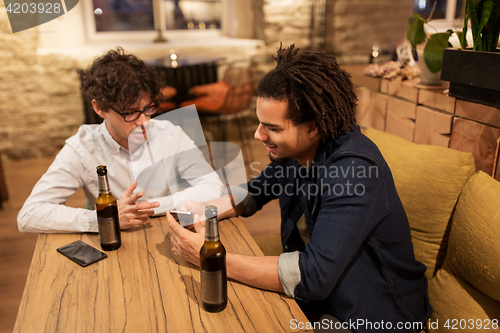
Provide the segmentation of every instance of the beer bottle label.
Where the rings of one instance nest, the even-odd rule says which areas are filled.
[[[200,272],[201,286],[201,300],[206,303],[211,304],[219,304],[223,302],[225,294],[223,290],[223,270],[213,272],[201,270]]]
[[[116,206],[111,205],[111,206],[106,207],[98,212],[98,226],[100,238],[103,243],[107,244],[114,243],[120,241],[118,238],[118,233],[116,229],[117,225],[118,212]]]

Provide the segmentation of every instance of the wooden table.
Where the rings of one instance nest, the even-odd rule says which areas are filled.
[[[99,249],[98,234],[41,234],[38,239],[13,332],[197,332],[293,332],[293,319],[304,324],[307,320],[295,301],[282,294],[264,291],[230,280],[228,284],[228,304],[225,310],[218,313],[206,313],[199,304],[200,288],[200,270],[171,251],[168,223],[164,217],[149,220],[145,225],[122,233],[122,247],[116,251],[106,252],[109,257],[85,268],[79,266],[56,251],[59,247],[79,239]],[[221,239],[228,252],[258,256],[264,255],[238,217],[220,222]]]

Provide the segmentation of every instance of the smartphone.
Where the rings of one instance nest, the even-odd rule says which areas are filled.
[[[64,246],[57,248],[57,251],[78,264],[83,267],[85,267],[89,265],[107,257],[106,254],[87,244],[80,240],[74,242]]]
[[[188,211],[177,210],[173,209],[174,210],[170,210],[170,214],[174,217],[174,219],[178,222],[185,228],[191,229],[194,221],[194,216],[192,212]]]

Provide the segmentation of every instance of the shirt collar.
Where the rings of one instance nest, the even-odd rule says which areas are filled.
[[[105,144],[107,145],[113,150],[117,152],[121,152],[121,151],[129,153],[128,152],[128,150],[120,145],[116,141],[109,132],[106,125],[105,120],[100,124],[100,130],[104,140]]]
[[[331,155],[333,149],[335,150],[342,145],[345,141],[349,139],[351,135],[355,132],[359,132],[360,130],[359,126],[355,126],[349,131],[343,134],[336,138],[328,138],[325,142],[321,141],[316,152],[315,158],[312,164],[318,166],[326,164],[326,159]]]

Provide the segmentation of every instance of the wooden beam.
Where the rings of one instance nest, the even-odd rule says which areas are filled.
[[[415,87],[416,79],[411,80],[401,81],[401,79],[392,79],[394,80],[383,79],[381,86],[381,92],[386,93],[386,94],[399,97],[415,103],[418,101],[419,89]],[[419,83],[419,77],[418,80]]]
[[[466,152],[471,152],[473,155],[475,160],[476,170],[481,170],[488,174],[493,176],[493,168],[498,145],[498,140],[500,136],[500,129],[469,120],[460,118],[454,118],[452,132],[450,143],[450,148]]]
[[[419,89],[418,103],[421,104],[453,114],[455,110],[456,99],[452,97],[448,96],[448,89],[431,90],[425,89]]]
[[[465,118],[469,119],[485,124],[500,128],[500,109],[481,104],[471,102],[457,99],[456,106],[456,115]]]
[[[412,142],[414,138],[416,111],[416,104],[406,100],[391,96],[389,96],[387,106],[386,132],[394,134]]]
[[[349,65],[341,67],[351,76],[352,83],[356,86],[362,86],[374,91],[380,91],[381,83],[384,79],[365,75],[364,71],[367,65]]]
[[[355,92],[358,99],[356,111],[356,118],[357,124],[364,128],[371,127],[383,131],[385,130],[386,114],[387,102],[388,96],[363,87],[356,87]]]
[[[442,112],[438,112],[427,107],[419,105],[416,110],[415,132],[414,141],[415,143],[433,145],[448,148],[450,140],[453,116]]]

